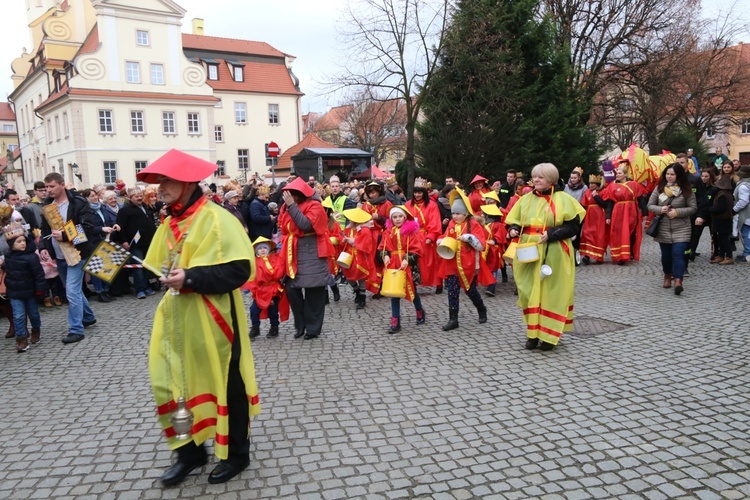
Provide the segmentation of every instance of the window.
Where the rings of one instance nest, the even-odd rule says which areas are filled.
[[[117,161],[103,161],[104,177],[104,183],[115,183],[118,177],[117,172]]]
[[[4,124],[3,127],[3,131],[6,132],[14,132],[15,130],[15,128],[13,124]]]
[[[222,176],[226,175],[225,161],[217,161],[217,168],[215,172],[214,173],[215,176]]]
[[[246,103],[242,102],[235,102],[235,123],[240,124],[246,124],[247,122]]]
[[[69,137],[69,128],[68,117],[67,112],[64,112],[62,116],[64,133],[64,137],[67,138]]]
[[[175,116],[174,112],[162,112],[163,126],[163,134],[175,134],[176,132],[175,120]]]
[[[60,120],[58,115],[55,115],[54,119],[55,125],[55,132],[56,136],[55,136],[57,141],[60,141],[61,137],[61,131]]]
[[[275,125],[279,125],[279,104],[268,104],[269,124]]]
[[[741,133],[744,134],[750,134],[750,119],[744,119],[741,123]]]
[[[47,119],[47,131],[48,143],[52,143],[53,140],[52,127],[51,119]]]
[[[401,161],[403,158],[403,151],[399,150],[396,150],[395,153],[395,160],[397,161]]]
[[[214,64],[208,64],[208,79],[211,80],[217,80],[219,79],[218,74],[218,65]]]
[[[134,162],[135,166],[135,172],[136,174],[140,173],[143,169],[145,169],[148,163],[147,161],[136,161]]]
[[[19,146],[15,144],[11,144],[7,146],[7,147],[10,152],[14,152],[18,147]]]
[[[136,32],[137,44],[139,46],[148,46],[149,44],[149,32],[147,31],[141,30],[137,30]]]
[[[244,72],[244,68],[241,66],[233,66],[233,77],[235,82],[243,82],[244,80],[244,75],[243,77]]]
[[[187,114],[188,126],[188,134],[200,134],[199,113],[194,112],[190,112]]]
[[[708,124],[706,127],[705,133],[707,138],[714,138],[716,134],[716,130],[712,124]]]
[[[155,85],[164,85],[164,69],[162,64],[151,64],[151,83]]]
[[[215,137],[215,142],[224,142],[223,133],[223,126],[216,126],[214,127]]]
[[[126,62],[126,81],[129,83],[140,83],[140,68],[138,62]]]
[[[246,171],[249,167],[249,149],[238,149],[238,167],[241,171]]]
[[[131,123],[131,133],[136,134],[141,134],[145,133],[144,116],[143,111],[131,111],[130,115]]]

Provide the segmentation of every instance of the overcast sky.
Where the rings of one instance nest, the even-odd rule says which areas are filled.
[[[336,37],[336,23],[343,19],[342,10],[348,0],[209,0],[176,0],[187,12],[183,20],[183,32],[191,32],[191,20],[196,17],[205,19],[205,35],[264,41],[281,51],[298,57],[293,65],[293,71],[300,80],[301,88],[306,95],[302,101],[303,112],[314,111],[325,111],[326,106],[339,105],[335,96],[326,96],[323,88],[317,83],[338,72],[336,51],[338,44]],[[24,0],[2,0],[4,17],[3,28],[4,33],[3,48],[0,54],[0,100],[6,100],[6,96],[13,90],[10,65],[13,59],[20,56],[24,47],[31,51]],[[713,16],[735,4],[734,12],[750,24],[750,0],[703,0],[706,15]],[[743,42],[750,43],[750,34]]]

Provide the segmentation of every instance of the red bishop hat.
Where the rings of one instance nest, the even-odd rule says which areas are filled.
[[[160,183],[159,176],[164,176],[182,182],[200,182],[213,174],[217,168],[216,164],[207,161],[174,149],[172,149],[139,172],[136,176],[139,181],[145,182],[151,184],[156,184]]]
[[[469,186],[473,186],[474,183],[482,181],[483,182],[488,182],[488,179],[477,174],[472,180],[469,184]]]
[[[308,199],[316,192],[312,187],[310,187],[302,178],[298,177],[290,183],[285,186],[282,190],[294,190],[299,192]]]

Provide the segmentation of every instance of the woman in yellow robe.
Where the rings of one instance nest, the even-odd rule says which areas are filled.
[[[532,172],[534,191],[521,197],[511,210],[505,220],[509,227],[509,238],[519,237],[519,245],[536,242],[539,258],[532,262],[520,262],[518,255],[513,260],[513,270],[519,296],[518,305],[522,310],[527,329],[526,349],[534,349],[539,345],[542,350],[549,350],[558,344],[561,334],[572,329],[575,282],[575,252],[572,245],[571,237],[578,234],[585,212],[581,205],[567,193],[553,189],[560,177],[557,168],[548,162],[535,166]],[[544,263],[552,269],[551,275],[541,278],[541,268]]]
[[[225,482],[249,466],[249,418],[259,413],[260,407],[248,330],[248,323],[239,287],[254,276],[254,254],[249,239],[236,237],[244,232],[238,220],[221,207],[209,201],[202,193],[197,183],[212,172],[213,164],[173,150],[137,174],[139,179],[149,183],[160,182],[159,191],[171,214],[158,229],[144,261],[146,266],[162,271],[161,281],[169,288],[156,309],[149,352],[149,369],[159,420],[170,448],[177,451],[177,462],[160,477],[165,487],[179,483],[193,470],[206,464],[207,457],[203,442],[214,438],[214,451],[220,462],[209,475],[208,481],[213,484]],[[183,397],[194,417],[190,436],[181,440],[177,435],[170,419],[176,409],[178,397]]]

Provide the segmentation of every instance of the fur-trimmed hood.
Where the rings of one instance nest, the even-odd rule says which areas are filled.
[[[419,223],[415,220],[406,220],[400,228],[400,232],[402,236],[406,236],[418,233],[420,228]],[[394,227],[391,219],[387,219],[385,226],[387,230],[389,230]]]

